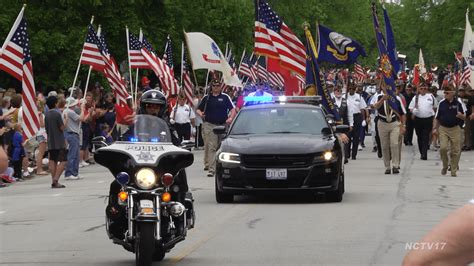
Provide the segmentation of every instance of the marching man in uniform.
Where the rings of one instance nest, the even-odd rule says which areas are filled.
[[[388,102],[389,96],[384,89],[384,94],[379,96],[377,101],[374,105],[374,107],[378,112],[378,118],[377,125],[381,143],[383,159],[386,170],[384,174],[394,174],[398,174],[400,168],[399,145],[399,137],[405,133],[405,117],[406,111],[398,96],[396,100],[400,113],[398,114],[391,108]],[[392,168],[390,167],[392,162]]]
[[[178,96],[177,103],[173,108],[170,115],[170,123],[174,125],[181,143],[184,140],[190,140],[192,131],[195,130],[195,115],[194,111],[186,102],[186,96],[181,92]]]

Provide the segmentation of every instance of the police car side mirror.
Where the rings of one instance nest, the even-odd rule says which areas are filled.
[[[335,123],[335,119],[334,115],[330,114],[327,114],[326,116],[326,120],[332,127]]]
[[[330,128],[326,127],[325,127],[321,129],[321,133],[324,135],[328,135],[332,134],[332,130]]]
[[[224,126],[217,126],[213,128],[213,130],[214,134],[219,135],[225,135],[226,133],[226,127]]]
[[[336,128],[336,133],[345,133],[349,132],[349,126],[347,125],[337,125]]]

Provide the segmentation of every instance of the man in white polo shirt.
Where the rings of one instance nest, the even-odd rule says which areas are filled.
[[[412,113],[414,117],[414,125],[417,137],[419,151],[421,155],[420,160],[427,160],[427,154],[429,146],[430,136],[433,120],[437,104],[438,104],[436,98],[432,94],[428,92],[428,85],[424,82],[420,82],[418,89],[417,94],[414,98],[410,103],[409,108]]]

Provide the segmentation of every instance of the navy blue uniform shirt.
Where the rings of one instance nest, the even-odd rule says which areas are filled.
[[[228,95],[224,93],[222,93],[217,96],[213,96],[212,94],[209,94],[204,97],[199,105],[198,109],[204,112],[205,117],[205,121],[210,123],[220,125],[224,124],[228,118],[228,114],[234,107],[232,101]]]
[[[465,114],[464,107],[457,97],[450,103],[447,99],[442,99],[439,103],[435,118],[438,119],[441,126],[450,128],[456,126],[461,126],[465,123],[463,120],[456,117],[458,111]]]

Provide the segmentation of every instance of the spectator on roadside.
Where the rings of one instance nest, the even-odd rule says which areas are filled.
[[[4,149],[0,145],[0,173],[5,173],[8,168],[8,157]],[[0,179],[0,187],[4,187],[5,186],[3,182],[3,175]]]
[[[11,160],[14,171],[14,176],[17,181],[19,181],[23,180],[23,173],[22,169],[23,163],[23,159],[25,156],[25,151],[23,145],[23,141],[22,128],[20,123],[16,123],[13,127],[14,132],[11,150]]]
[[[90,143],[92,136],[92,129],[91,127],[92,119],[94,116],[94,108],[93,95],[90,91],[86,95],[85,99],[83,99],[85,103],[84,114],[86,118],[82,121],[81,125],[82,135],[82,141],[80,149],[80,161],[79,166],[84,167],[89,165],[88,160],[89,162],[89,149]]]
[[[36,135],[36,139],[38,142],[38,152],[35,157],[36,159],[36,174],[39,175],[48,175],[48,173],[44,171],[43,170],[43,160],[47,147],[47,137],[44,118],[45,118],[44,111],[44,107],[45,103],[39,100],[38,105],[38,115],[40,127],[39,130]]]
[[[67,162],[66,167],[65,176],[65,180],[77,180],[82,178],[79,175],[80,147],[80,124],[88,118],[85,114],[85,103],[81,104],[79,114],[77,112],[79,101],[72,97],[67,98],[67,104],[68,108],[63,112],[65,128],[65,137],[68,144]]]
[[[65,188],[65,186],[59,183],[60,176],[64,170],[65,165],[67,160],[67,156],[65,139],[64,134],[64,128],[65,128],[62,117],[61,112],[58,108],[58,99],[54,96],[49,96],[46,102],[49,110],[45,115],[45,126],[47,135],[47,139],[49,156],[49,168],[52,178],[52,188]]]

